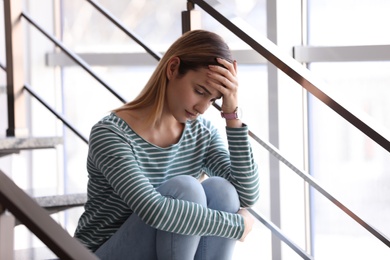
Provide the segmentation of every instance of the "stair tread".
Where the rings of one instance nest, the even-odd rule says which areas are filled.
[[[49,196],[37,197],[33,199],[40,205],[40,206],[45,208],[52,207],[68,206],[77,205],[84,205],[87,199],[87,194],[85,193],[81,193],[79,194],[73,194],[57,195]]]
[[[74,194],[57,195],[37,197],[32,198],[38,203],[38,205],[47,210],[49,214],[57,213],[58,212],[76,207],[78,207],[82,206],[86,203],[87,199],[87,194],[85,193],[78,193]],[[21,224],[20,220],[19,222],[16,218],[15,223],[16,226]]]
[[[24,138],[12,137],[6,137],[4,138],[0,138],[0,157],[2,156],[20,152],[22,150],[41,149],[54,148],[55,146],[63,143],[62,137],[28,137]]]

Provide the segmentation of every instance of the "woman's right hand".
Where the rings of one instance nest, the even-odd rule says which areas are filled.
[[[244,220],[244,224],[245,228],[244,232],[242,236],[242,237],[238,240],[242,242],[244,241],[246,237],[252,229],[253,225],[255,221],[255,220],[252,214],[246,209],[240,209],[237,213],[242,216],[243,216]]]

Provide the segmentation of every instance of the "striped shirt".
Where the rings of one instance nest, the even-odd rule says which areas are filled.
[[[87,169],[89,174],[88,189],[88,199],[85,205],[85,210],[79,220],[74,236],[93,252],[110,237],[133,212],[149,225],[157,229],[181,234],[206,236],[210,235],[238,239],[242,236],[244,229],[243,217],[239,215],[213,210],[191,202],[165,197],[156,191],[157,187],[170,178],[180,175],[188,175],[199,178],[203,172],[210,176],[220,176],[230,181],[235,187],[239,195],[241,206],[246,207],[252,206],[258,200],[259,190],[258,174],[249,140],[247,127],[235,128],[226,128],[228,143],[228,150],[217,130],[209,121],[201,117],[193,121],[187,122],[179,142],[165,148],[158,147],[148,142],[134,132],[128,124],[114,114],[110,114],[93,126],[90,136],[87,163]],[[183,218],[183,214],[188,216]]]

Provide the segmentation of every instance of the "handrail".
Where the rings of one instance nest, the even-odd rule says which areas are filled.
[[[74,133],[79,137],[87,144],[88,144],[88,139],[85,137],[70,124],[65,118],[58,113],[48,104],[44,101],[43,100],[39,95],[35,93],[29,85],[30,84],[25,84],[23,88],[27,91],[35,98],[44,106],[53,114],[64,124]]]
[[[76,260],[81,259],[99,259],[76,239],[70,236],[70,234],[59,225],[55,220],[51,218],[47,211],[42,208],[28,195],[15,184],[5,173],[0,170],[0,204],[6,208],[44,243],[61,259],[72,259]]]
[[[196,4],[247,44],[291,78],[333,110],[346,120],[373,140],[390,153],[390,136],[383,129],[379,129],[379,126],[375,126],[376,129],[374,129],[373,123],[366,123],[367,119],[363,120],[340,104],[334,97],[317,87],[321,85],[317,81],[308,69],[303,66],[291,57],[287,55],[284,55],[277,49],[278,47],[264,36],[256,34],[256,40],[228,19],[209,4],[202,0],[188,0]]]
[[[137,36],[136,36],[134,32],[130,32],[130,30],[125,27],[122,23],[111,14],[108,11],[108,10],[103,7],[99,4],[94,1],[90,0],[86,0],[93,6],[102,14],[120,29],[127,35],[143,48],[153,57],[157,60],[160,60],[162,56],[161,54],[155,51],[154,51],[149,47]]]
[[[310,71],[303,67],[299,63],[288,56],[284,57],[276,49],[277,46],[265,38],[261,39],[261,44],[257,42],[207,3],[201,0],[190,0],[197,4],[219,22],[235,34],[241,39],[248,44],[256,51],[293,79],[326,104],[337,112],[348,121],[353,124],[359,129],[364,132],[371,138],[388,151],[390,151],[390,137],[388,140],[369,126],[343,107],[337,103],[329,96],[316,87],[312,82],[314,80],[309,73]],[[268,150],[274,156],[285,164],[313,187],[373,235],[389,247],[390,247],[390,239],[365,222],[324,189],[308,174],[294,166],[279,153],[275,147],[263,141],[251,132],[249,133],[251,137]],[[363,129],[359,128],[359,124]],[[359,121],[357,125],[355,123]]]
[[[5,64],[4,66],[1,62],[0,64],[0,68],[4,70],[5,72],[6,70]]]
[[[78,64],[84,69],[94,78],[100,83],[110,92],[122,102],[126,104],[126,100],[117,93],[102,79],[95,73],[92,70],[88,64],[78,56],[71,51],[59,41],[40,26],[27,14],[23,12],[21,15],[23,17],[32,25],[37,29],[49,39],[58,47],[63,51],[74,61]]]

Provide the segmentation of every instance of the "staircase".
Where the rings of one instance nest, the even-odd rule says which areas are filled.
[[[0,237],[0,259],[15,259],[13,248],[13,226],[15,222],[15,218],[25,225],[61,259],[96,259],[98,258],[72,237],[54,220],[50,216],[47,211],[17,186],[13,182],[4,172],[0,171],[0,199],[2,207],[0,213],[1,236]],[[48,204],[57,211],[60,204],[63,207],[66,202],[62,201],[62,198],[58,201],[54,198],[49,200],[54,203],[54,205],[46,200],[44,204]],[[10,214],[5,209],[9,210]]]
[[[13,246],[14,234],[13,227],[19,225],[24,224],[37,232],[36,234],[45,242],[47,236],[65,236],[66,240],[73,239],[64,231],[50,218],[48,214],[57,213],[71,208],[83,206],[87,199],[86,194],[73,194],[49,196],[31,198],[16,186],[12,182],[4,173],[0,171],[1,179],[0,198],[4,207],[0,211],[0,227],[1,232],[0,239],[0,259],[53,259],[58,257],[47,247],[13,251]],[[39,149],[53,149],[62,144],[62,137],[48,137],[26,138],[8,137],[0,139],[0,157],[14,154],[18,154],[22,151],[29,151]],[[43,225],[48,225],[51,223],[55,228],[57,234],[51,235],[50,232],[43,231]],[[33,215],[37,212],[35,218],[26,218],[26,215]],[[92,259],[88,252],[83,256]],[[13,214],[9,214],[5,209],[9,209]],[[15,201],[8,199],[10,197],[15,197]],[[70,256],[65,253],[66,258]],[[52,243],[51,239],[48,243]],[[67,248],[66,251],[71,251]]]
[[[46,63],[54,67],[59,66],[53,59],[66,55],[72,66],[78,66],[96,81],[98,85],[110,93],[110,98],[115,99],[110,107],[115,107],[124,102],[125,98],[114,90],[83,58],[93,63],[93,55],[79,55],[66,46],[59,38],[57,28],[53,29],[54,33],[48,33],[36,19],[23,11],[21,0],[4,0],[5,12],[14,23],[6,23],[6,33],[9,44],[7,48],[7,67],[0,64],[2,69],[7,72],[7,80],[13,83],[7,87],[7,92],[11,98],[7,108],[8,117],[13,119],[9,125],[9,135],[0,139],[0,158],[15,156],[24,151],[33,151],[58,148],[65,145],[68,138],[77,138],[84,147],[88,140],[79,129],[71,124],[69,119],[61,113],[61,104],[52,104],[45,99],[47,89],[43,88],[41,95],[37,94],[20,73],[15,73],[21,69],[20,64],[24,64],[22,52],[19,48],[21,32],[20,21],[26,24],[55,45],[55,51],[46,55]],[[2,177],[0,185],[0,217],[1,223],[0,246],[0,259],[21,258],[33,255],[41,255],[45,258],[51,258],[56,255],[65,259],[94,259],[89,255],[55,225],[47,215],[82,206],[86,200],[86,194],[80,193],[39,197],[29,197],[9,180],[4,173],[0,172]],[[342,118],[373,140],[385,150],[390,152],[390,139],[385,131],[350,110],[334,96],[326,91],[316,78],[301,64],[280,50],[277,46],[261,35],[253,34],[231,22],[232,18],[230,13],[223,13],[224,9],[216,3],[210,4],[206,1],[187,1],[187,10],[182,12],[182,28],[183,32],[194,28],[199,16],[198,8],[217,21],[252,48],[252,52],[277,68],[301,87],[334,111]],[[386,247],[390,247],[390,241],[386,236],[365,221],[345,205],[308,173],[307,169],[297,166],[275,146],[261,138],[251,129],[250,134],[254,141],[270,154],[273,162],[287,168],[305,183],[305,193],[314,190],[356,223]],[[310,225],[305,226],[305,243],[296,242],[283,232],[277,219],[271,216],[271,220],[257,209],[251,209],[252,214],[256,217],[263,228],[272,233],[271,253],[276,260],[281,253],[282,243],[287,246],[294,256],[304,259],[315,259],[311,250]],[[59,137],[20,137],[17,133],[28,124],[25,111],[26,103],[20,104],[20,98],[29,102],[36,102],[35,109],[46,108],[49,116],[59,120],[66,130],[57,131],[64,133]],[[24,224],[39,237],[49,248],[34,248],[14,252],[10,237],[13,237],[13,227]],[[153,50],[139,37],[96,1],[86,1],[100,14],[106,18],[127,36],[140,45],[145,52],[141,56],[150,55],[156,63],[162,55],[158,52]],[[306,203],[306,221],[310,224],[310,202],[307,198]],[[95,89],[88,94],[86,107],[91,105]],[[42,219],[54,225],[55,233],[47,229]],[[281,211],[277,208],[281,198],[270,206],[273,212]],[[55,99],[60,91],[53,91],[50,97]],[[0,93],[6,93],[5,88],[0,88]],[[67,244],[64,249],[60,244]],[[56,70],[55,75],[62,74]],[[40,88],[38,83],[34,89]],[[253,60],[259,61],[252,55]],[[154,63],[148,60],[147,64]],[[272,178],[277,178],[275,173]],[[79,110],[87,109],[83,107]],[[59,236],[62,240],[57,240]]]

